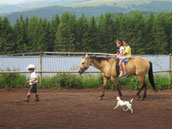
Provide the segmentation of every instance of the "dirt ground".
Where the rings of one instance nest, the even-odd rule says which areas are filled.
[[[0,129],[172,129],[172,91],[169,90],[159,91],[155,94],[152,90],[148,90],[148,96],[146,100],[144,101],[133,100],[133,107],[134,113],[132,114],[129,112],[123,112],[121,107],[116,110],[112,110],[116,104],[115,98],[118,94],[117,95],[117,91],[107,90],[106,95],[102,101],[97,99],[101,93],[101,89],[82,89],[78,90],[74,89],[64,89],[59,91],[58,89],[39,89],[40,101],[38,102],[34,101],[35,96],[31,96],[30,102],[24,102],[25,96],[28,89],[13,89],[9,91],[2,89],[0,91]],[[137,90],[122,89],[123,97],[124,100],[129,100],[135,96]]]

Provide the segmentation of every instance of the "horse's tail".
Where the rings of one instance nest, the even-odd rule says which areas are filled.
[[[152,62],[149,61],[150,66],[149,73],[149,80],[154,90],[156,90],[156,87],[154,82],[153,69]]]

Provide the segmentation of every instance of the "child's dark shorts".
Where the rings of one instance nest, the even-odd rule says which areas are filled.
[[[33,93],[37,93],[37,84],[32,84],[29,89],[29,92]]]

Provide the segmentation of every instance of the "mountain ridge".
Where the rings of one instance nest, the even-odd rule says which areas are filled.
[[[121,7],[116,4],[111,5],[103,4],[105,5],[93,6],[76,7],[62,6],[58,6],[60,5],[53,6],[41,7],[25,9],[12,13],[3,15],[3,17],[6,16],[8,17],[12,24],[13,23],[17,20],[15,19],[19,18],[22,15],[24,17],[38,16],[38,17],[50,19],[55,15],[57,14],[61,15],[63,13],[67,11],[71,13],[73,13],[78,17],[82,15],[82,13],[84,13],[86,17],[96,16],[96,17],[101,15],[102,14],[109,12],[109,13],[122,12],[124,13],[132,11],[137,11],[156,12],[171,12],[172,10],[172,2],[168,1],[157,1],[153,0],[153,1],[147,4],[139,4],[141,5],[136,4],[126,5],[125,7]],[[108,1],[113,1],[111,0],[110,0]]]

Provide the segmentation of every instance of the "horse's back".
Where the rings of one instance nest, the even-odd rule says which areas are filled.
[[[127,64],[126,65],[126,70],[128,74],[134,74],[138,75],[139,74],[146,74],[148,72],[150,67],[149,60],[147,60],[147,59],[140,56],[137,56],[129,60]]]

